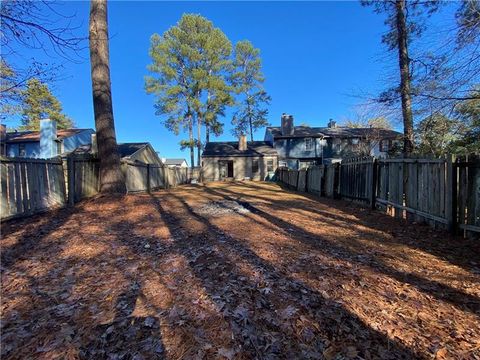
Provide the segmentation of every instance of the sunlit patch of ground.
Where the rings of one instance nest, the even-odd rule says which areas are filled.
[[[348,203],[288,192],[271,183],[239,182],[178,187],[173,190],[115,198],[101,197],[85,201],[72,208],[2,224],[2,345],[2,359],[33,358],[149,359],[154,358],[178,359],[187,358],[267,359],[322,358],[330,359],[361,358],[368,359],[433,358],[480,359],[480,242],[455,238],[421,225],[412,225]]]

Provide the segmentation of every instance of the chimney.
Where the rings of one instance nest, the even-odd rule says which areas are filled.
[[[246,151],[247,149],[247,139],[246,135],[240,135],[239,140],[238,149],[241,151]]]
[[[328,128],[335,128],[337,127],[336,123],[337,122],[332,119],[329,119],[328,126]]]
[[[0,124],[0,155],[4,156],[5,154],[6,156],[6,125],[4,124]]]
[[[56,145],[57,133],[56,122],[49,119],[41,119],[40,122],[40,157],[45,159],[50,158],[57,156],[57,143]]]
[[[92,154],[96,154],[98,153],[97,138],[95,133],[91,134],[91,150]]]
[[[294,133],[294,120],[292,115],[288,115],[285,113],[283,113],[281,119],[281,131],[283,136],[293,135]]]

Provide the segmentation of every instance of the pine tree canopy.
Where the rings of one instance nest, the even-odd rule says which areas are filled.
[[[74,126],[72,120],[62,113],[63,110],[60,102],[50,91],[47,85],[34,78],[32,78],[27,82],[26,89],[21,92],[22,104],[22,108],[21,112],[22,116],[22,123],[21,130],[27,130],[38,131],[40,127],[40,120],[47,118],[56,121],[58,129],[66,129]]]

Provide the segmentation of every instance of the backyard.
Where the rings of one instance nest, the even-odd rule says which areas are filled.
[[[182,186],[149,194],[131,194],[121,198],[100,196],[80,202],[77,206],[2,224],[2,359],[35,358],[184,359],[193,358],[262,359],[285,358],[367,359],[432,358],[480,359],[480,242],[456,238],[422,224],[410,224],[345,201],[315,198],[302,194],[289,192],[272,183],[229,182]]]

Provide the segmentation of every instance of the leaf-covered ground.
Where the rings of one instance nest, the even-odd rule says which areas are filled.
[[[420,225],[413,225],[346,202],[314,198],[284,191],[273,183],[216,183],[205,186],[187,186],[148,195],[130,195],[122,199],[102,197],[82,202],[73,209],[62,210],[2,225],[2,330],[1,359],[74,359],[79,358],[102,359],[225,359],[354,359],[448,358],[480,360],[480,241],[462,240]]]

